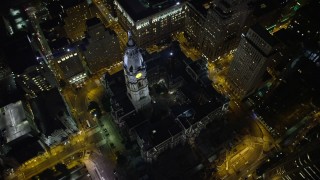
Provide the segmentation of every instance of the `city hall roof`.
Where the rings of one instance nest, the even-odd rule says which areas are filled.
[[[147,67],[148,75],[151,79],[147,79],[151,85],[152,77],[153,73],[158,74],[164,70],[168,77],[169,84],[174,84],[175,79],[182,79],[182,82],[180,86],[175,88],[177,93],[175,93],[165,96],[167,98],[157,98],[162,95],[156,93],[151,95],[153,98],[152,108],[146,112],[137,112],[124,117],[123,119],[128,129],[132,130],[134,129],[138,136],[144,140],[144,149],[147,150],[154,147],[195,124],[203,118],[222,105],[226,101],[221,94],[215,91],[211,84],[211,82],[205,74],[206,69],[202,68],[199,69],[199,65],[203,64],[201,60],[195,62],[185,57],[178,45],[173,43],[170,47],[160,52],[152,54],[145,54],[144,57]],[[105,78],[112,92],[114,93],[112,98],[122,107],[124,111],[128,112],[126,107],[129,106],[133,109],[132,104],[126,94],[126,86],[123,71],[119,71],[118,73],[111,75],[106,75]],[[190,74],[186,71],[187,66],[191,68],[201,77],[197,80],[193,79]],[[170,99],[180,99],[174,103],[169,103]],[[153,71],[154,69],[158,69],[158,71]],[[150,86],[150,88],[155,88],[154,86]]]

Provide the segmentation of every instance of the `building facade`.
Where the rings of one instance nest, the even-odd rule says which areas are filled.
[[[207,14],[207,10],[203,8],[203,6],[196,4],[193,4],[197,2],[191,1],[193,2],[188,2],[186,5],[186,10],[185,27],[185,31],[187,35],[188,38],[190,38],[191,42],[194,42],[195,47],[199,48],[201,45],[199,38],[200,37],[202,32],[203,32],[203,29]],[[204,7],[210,7],[208,6],[210,5],[206,6]]]
[[[23,8],[18,6],[12,5],[14,6],[8,7],[7,13],[2,13],[7,15],[2,16],[2,20],[6,29],[6,34],[8,35],[12,35],[20,31],[24,31],[30,28],[30,23],[29,23],[27,14]]]
[[[71,115],[69,108],[66,103],[64,98],[60,92],[57,88],[52,88],[51,90],[44,92],[40,93],[36,98],[31,99],[30,104],[34,117],[34,121],[40,132],[40,138],[45,144],[49,146],[60,143],[66,140],[72,134],[77,133],[78,129],[77,125]]]
[[[142,56],[138,48],[133,40],[130,31],[128,34],[128,39],[127,48],[125,52],[123,65],[124,63],[124,72],[126,83],[127,90],[127,94],[129,98],[137,111],[138,110],[142,109],[148,105],[151,101],[151,98],[149,94],[148,82],[147,77],[146,70],[146,66]]]
[[[28,95],[30,97],[36,97],[39,92],[47,91],[54,87],[57,87],[57,83],[54,76],[52,72],[48,67],[47,65],[40,65],[36,66],[33,66],[28,68],[20,75],[18,75],[17,82]]]
[[[58,81],[63,80],[70,84],[75,86],[77,87],[81,86],[84,81],[88,76],[83,64],[83,57],[82,55],[77,48],[67,47],[63,48],[60,49],[64,49],[64,50],[60,52],[59,56],[54,57],[54,58],[51,62],[50,60],[51,67],[55,73],[56,77]]]
[[[88,43],[84,52],[84,56],[86,57],[86,61],[89,69],[91,73],[95,73],[104,68],[107,68],[111,66],[116,63],[121,62],[122,57],[122,53],[120,48],[120,44],[115,32],[110,29],[106,29],[99,19],[97,17],[87,20],[87,37]]]
[[[245,36],[243,36],[238,47],[233,60],[231,63],[228,75],[229,80],[233,88],[234,93],[241,98],[245,97],[247,95],[253,91],[258,85],[261,80],[262,75],[266,72],[268,62],[272,57],[274,55],[276,42],[275,38],[268,33],[264,28],[259,25],[255,25],[250,28]]]
[[[119,22],[125,30],[131,30],[134,38],[136,42],[139,46],[144,47],[154,44],[160,43],[166,40],[171,37],[171,34],[175,32],[184,28],[185,14],[185,2],[171,2],[166,0],[160,1],[156,3],[149,1],[142,1],[134,0],[128,3],[123,0],[116,0],[114,1]]]
[[[248,0],[237,1],[229,0],[223,1],[215,1],[212,7],[208,11],[206,19],[203,30],[205,32],[200,35],[198,40],[203,54],[207,59],[212,60],[216,59],[217,57],[226,53],[235,48],[239,39],[241,32],[241,30],[248,15],[249,11],[247,5]]]
[[[86,23],[85,25],[86,20],[92,17],[91,13],[90,15],[89,7],[86,1],[83,1],[79,3],[66,8],[65,9],[66,16],[64,17],[64,21],[65,25],[64,26],[66,33],[68,37],[73,42],[79,41],[85,37]]]

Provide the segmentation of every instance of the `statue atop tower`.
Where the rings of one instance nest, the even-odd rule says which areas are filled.
[[[124,72],[127,89],[127,94],[134,106],[137,111],[144,108],[145,107],[151,102],[151,98],[149,94],[148,83],[147,79],[146,66],[142,56],[132,37],[132,35],[130,31],[128,33],[128,40],[127,45],[124,56],[124,63],[123,61],[124,68]]]

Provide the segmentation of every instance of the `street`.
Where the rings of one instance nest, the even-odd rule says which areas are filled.
[[[7,179],[28,179],[38,174],[48,168],[52,167],[58,163],[79,152],[85,151],[89,149],[94,149],[96,143],[103,139],[96,133],[97,129],[91,129],[86,131],[81,131],[73,136],[69,137],[69,138],[66,142],[51,147],[49,151],[34,158],[27,161],[17,169]]]
[[[226,156],[223,162],[217,166],[219,178],[223,179],[227,179],[234,180],[232,179],[250,178],[248,177],[254,178],[256,168],[264,161],[266,156],[266,152],[270,151],[275,146],[275,142],[269,132],[265,128],[262,123],[258,120],[256,116],[252,116],[251,123],[249,127],[249,134],[241,138],[238,142],[238,144],[234,145],[230,150],[226,150]]]

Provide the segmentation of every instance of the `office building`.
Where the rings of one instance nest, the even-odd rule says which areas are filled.
[[[281,104],[287,107],[296,103],[299,104],[304,104],[303,100],[299,98],[299,92],[304,92],[303,99],[310,96],[314,96],[315,90],[317,89],[314,83],[317,79],[312,78],[317,76],[317,68],[320,64],[318,39],[320,34],[318,22],[319,12],[320,7],[318,3],[314,2],[307,4],[299,9],[297,4],[295,16],[290,17],[291,21],[286,29],[282,29],[272,34],[280,43],[277,49],[278,53],[270,62],[267,69],[272,78],[260,88],[259,93],[254,97],[252,96],[249,98],[254,99],[256,105],[261,103],[265,99],[271,98],[266,101],[286,102]],[[276,109],[281,110],[278,106]],[[315,96],[313,99],[317,99]],[[297,102],[291,102],[295,100]]]
[[[26,103],[20,100],[13,103],[8,104],[0,108],[0,128],[2,132],[0,135],[1,152],[11,159],[11,162],[22,163],[32,158],[45,151],[43,144],[39,140],[37,134],[39,133],[33,121],[33,117],[31,111]]]
[[[266,72],[268,62],[272,57],[273,54],[274,56],[275,46],[277,43],[276,39],[272,36],[263,28],[259,25],[253,25],[248,31],[242,38],[236,51],[234,57],[233,61],[231,63],[228,74],[229,81],[232,85],[234,93],[240,98],[244,97],[255,90],[258,86],[261,80],[262,75]]]
[[[105,27],[97,17],[93,17],[95,18],[88,19],[86,23],[87,27],[86,37],[87,43],[85,47],[85,51],[83,53],[85,57],[87,65],[91,73],[95,73],[105,68],[108,68],[113,65],[122,61],[122,53],[120,48],[120,44],[115,32],[110,29],[106,29]]]
[[[85,37],[86,25],[86,20],[90,18],[92,18],[92,16],[89,10],[89,6],[85,0],[78,0],[76,1],[65,1],[64,8],[65,13],[64,22],[64,28],[66,32],[67,36],[71,41],[71,42],[75,42],[81,40]]]
[[[53,88],[53,89],[39,93],[37,97],[32,99],[30,103],[31,108],[34,115],[34,120],[41,134],[40,138],[45,144],[49,146],[60,143],[68,139],[68,136],[78,131],[78,129],[68,110],[65,102],[62,96],[57,88]]]
[[[22,4],[20,5],[9,5],[8,9],[4,10],[6,11],[6,14],[3,16],[1,16],[1,21],[3,21],[5,26],[7,36],[8,35],[12,35],[15,33],[28,30],[30,28],[30,24],[27,19],[28,17],[22,6]]]
[[[214,4],[210,8],[207,13],[206,20],[203,27],[203,31],[199,37],[197,42],[200,46],[199,48],[205,57],[210,60],[213,60],[235,48],[236,48],[245,21],[249,13],[249,9],[247,6],[248,0],[239,1],[227,0],[223,0],[219,1],[214,1]]]
[[[132,29],[133,38],[140,47],[144,47],[155,44],[160,43],[166,42],[170,38],[173,33],[179,30],[183,30],[184,26],[185,18],[185,1],[170,1],[166,0],[154,1],[149,0],[145,1],[134,0],[130,1],[120,0],[116,0],[114,1],[116,8],[117,15],[120,25],[127,31]]]
[[[196,1],[198,0],[194,0],[187,3],[186,4],[186,11],[185,26],[185,30],[187,37],[187,39],[188,37],[197,49],[201,46],[201,42],[199,41],[199,37],[201,37],[203,32],[204,25],[206,20],[208,10],[211,6],[210,1],[206,0]]]
[[[41,62],[40,58],[37,53],[36,53],[28,35],[24,33],[17,33],[8,39],[9,43],[4,44],[4,60],[8,67],[7,69],[11,68],[10,69],[15,78],[15,82],[27,93],[29,97],[35,97],[38,92],[50,89],[56,85],[55,81],[54,76],[48,66],[42,62]]]
[[[84,81],[87,77],[87,74],[83,65],[83,60],[82,56],[77,49],[72,50],[67,48],[64,53],[60,56],[55,58],[55,63],[58,67],[59,76],[58,78],[66,80],[69,83],[77,87],[81,86]]]
[[[0,56],[1,57],[0,61],[0,88],[0,128],[2,133],[0,135],[1,153],[7,157],[10,161],[4,163],[14,168],[32,158],[45,151],[43,145],[39,140],[37,134],[39,133],[35,124],[31,110],[26,102],[20,100],[24,98],[24,94],[16,82],[17,75],[29,67],[38,63],[33,61],[37,58],[33,59],[34,55],[32,49],[26,36],[19,36],[18,32],[11,37],[13,41],[3,45],[5,46],[4,51]]]
[[[36,97],[39,92],[46,91],[50,90],[52,88],[57,87],[57,83],[55,79],[54,75],[47,65],[38,65],[36,66],[32,66],[28,68],[21,74],[17,76],[17,83],[19,84],[29,97]]]
[[[270,68],[268,67],[268,72],[273,68],[275,73],[275,78],[271,78],[268,82],[263,84],[254,94],[250,96],[256,106],[256,110],[277,133],[281,138],[282,134],[287,139],[288,137],[284,135],[289,131],[291,135],[300,131],[302,127],[310,127],[312,124],[305,120],[312,116],[312,113],[316,112],[319,107],[320,91],[318,85],[320,81],[317,77],[320,76],[320,71],[319,46],[315,44],[315,47],[302,43],[296,38],[296,32],[286,29],[277,32],[275,35],[280,42],[286,45],[287,52],[282,52],[282,59],[276,59],[277,63],[275,67]],[[285,115],[284,119],[284,114],[295,114],[293,115]],[[287,144],[290,140],[285,140]],[[296,128],[297,125],[301,128]]]

